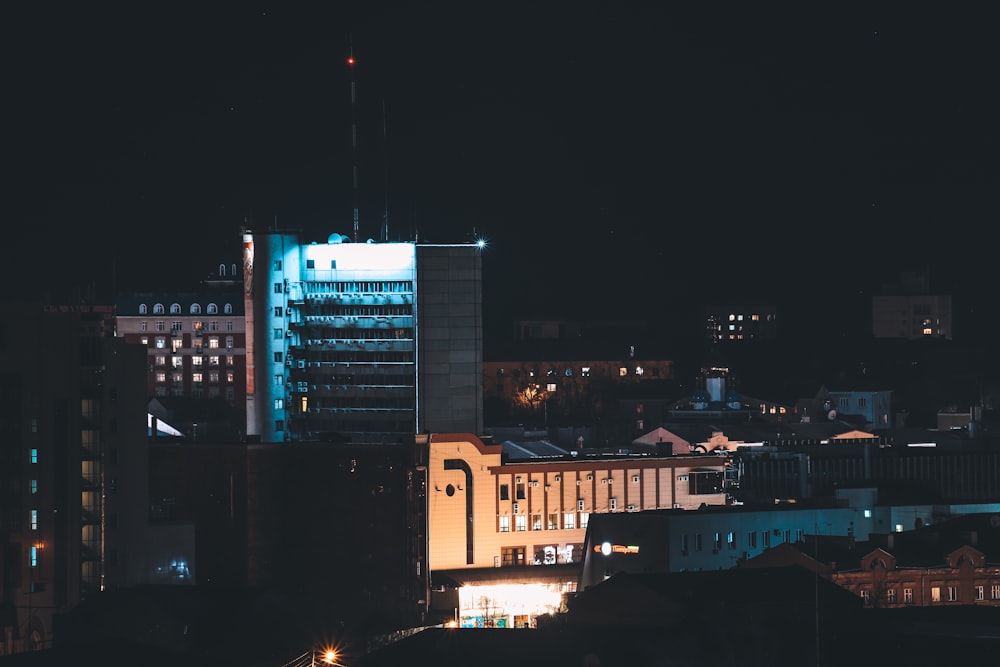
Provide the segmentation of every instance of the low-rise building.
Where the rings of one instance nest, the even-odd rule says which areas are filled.
[[[547,613],[563,593],[575,591],[589,523],[595,515],[633,513],[666,508],[689,509],[728,503],[726,458],[712,455],[665,456],[586,450],[571,453],[547,444],[532,449],[532,444],[487,443],[472,434],[431,434],[424,441],[427,450],[426,473],[427,566],[435,593],[446,593],[475,581],[479,587],[509,583],[512,573],[505,568],[520,568],[516,583],[536,582],[554,596],[534,607],[517,602],[520,613],[514,614],[508,609],[525,589],[509,592],[508,603],[501,605],[494,594],[489,613],[472,613],[482,607],[482,595],[469,591],[469,602],[430,603],[451,613],[458,606],[461,623],[480,624],[487,616],[497,625],[531,625],[538,613]]]

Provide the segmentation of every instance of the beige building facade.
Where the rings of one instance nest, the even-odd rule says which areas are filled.
[[[727,460],[716,455],[664,456],[624,454],[505,460],[502,444],[488,444],[472,434],[432,434],[429,439],[427,503],[428,571],[492,567],[538,566],[580,563],[590,515],[597,513],[630,512],[658,509],[696,509],[703,505],[726,505],[727,497],[724,487]]]

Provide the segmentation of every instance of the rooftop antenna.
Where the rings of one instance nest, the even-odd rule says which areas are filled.
[[[382,229],[381,240],[385,242],[389,241],[388,219],[388,188],[389,170],[387,140],[387,129],[385,105],[385,101],[383,97],[382,104],[383,126],[384,177],[384,208]]]
[[[350,75],[350,88],[352,120],[352,156],[353,178],[353,241],[358,243],[359,237],[358,179],[357,152],[357,126],[355,68],[355,60],[353,53],[353,42],[352,35],[349,35],[347,63]]]

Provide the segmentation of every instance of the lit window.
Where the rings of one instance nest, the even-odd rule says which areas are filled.
[[[1000,600],[1000,584],[991,584],[991,600]]]
[[[162,383],[166,381],[166,374],[163,372],[157,372],[155,375],[155,381],[159,383]]]
[[[526,515],[520,514],[515,517],[515,528],[517,532],[522,532],[527,530],[527,519]]]
[[[203,363],[203,358],[200,356],[192,356],[191,361],[193,366],[201,366]]]
[[[975,600],[981,601],[985,599],[984,592],[984,586],[978,584],[975,588]]]
[[[532,517],[532,530],[537,531],[542,530],[542,518],[540,514],[533,514]]]
[[[274,409],[278,410],[282,410],[283,408],[283,399],[279,398],[274,400]]]
[[[931,588],[931,602],[936,603],[941,602],[941,588],[936,586]]]
[[[635,370],[635,375],[637,376],[641,376],[644,374],[644,370],[641,366],[637,366]]]
[[[32,545],[30,548],[30,567],[34,568],[38,567],[39,553],[39,547],[36,545]]]
[[[896,604],[897,600],[897,594],[896,589],[892,588],[888,588],[886,592],[886,599],[888,604],[892,605]]]
[[[155,347],[158,349],[166,349],[166,338],[162,336],[156,336]]]
[[[557,385],[554,383],[547,383],[546,386],[546,390],[551,393],[557,391]]]
[[[278,387],[282,386],[284,383],[284,379],[282,374],[275,374],[274,379],[274,385]]]
[[[589,522],[589,513],[583,511],[580,515],[580,529],[587,529]]]
[[[203,374],[199,372],[196,372],[192,374],[192,382],[197,383],[201,383],[203,380]]]
[[[210,336],[208,340],[208,347],[211,349],[218,349],[219,345],[219,338],[215,336]]]
[[[214,366],[218,366],[220,358],[216,355],[214,355],[209,357],[209,365]]]
[[[865,605],[871,605],[871,597],[869,589],[862,589],[860,592],[861,597],[863,600]]]
[[[570,530],[575,529],[575,513],[569,512],[564,514],[564,518],[563,525],[564,529]]]
[[[148,347],[149,341],[149,337],[147,336],[143,336],[139,339],[142,345],[147,345]]]
[[[913,590],[910,588],[903,588],[903,600],[905,604],[913,604]]]
[[[32,495],[37,494],[38,490],[38,481],[37,479],[34,479],[30,480],[30,492]]]
[[[499,532],[510,532],[510,517],[505,515],[500,517],[499,518]]]
[[[619,376],[622,377],[626,377],[628,374],[628,369],[625,367],[620,367],[619,370]]]
[[[234,372],[232,371],[227,371],[226,375],[226,379],[227,383],[231,383],[234,382]]]
[[[30,453],[30,464],[38,464],[38,448],[31,448]]]
[[[591,372],[591,371],[590,367],[582,367],[581,370],[581,375],[584,377],[589,377]]]
[[[38,510],[33,508],[30,512],[30,523],[32,532],[38,530]]]

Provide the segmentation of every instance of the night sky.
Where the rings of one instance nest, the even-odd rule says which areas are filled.
[[[453,242],[490,239],[483,272],[489,307],[539,315],[596,316],[595,301],[610,314],[664,310],[680,292],[706,302],[749,296],[823,308],[876,288],[903,270],[928,270],[934,287],[961,291],[970,302],[995,291],[993,235],[997,173],[996,42],[986,17],[938,8],[936,13],[882,14],[839,7],[763,9],[743,3],[712,3],[710,9],[675,9],[674,3],[582,2],[567,3],[335,3],[323,10],[279,3],[69,5],[5,9],[2,23],[6,246],[5,278],[32,292],[64,292],[69,285],[93,283],[99,291],[173,288],[201,278],[224,258],[237,256],[240,225],[296,227],[312,240],[352,231],[352,164],[358,164],[361,237],[378,239],[386,210],[390,238]],[[349,43],[354,49],[357,104],[350,102]],[[359,130],[357,154],[351,148],[352,114]]]

